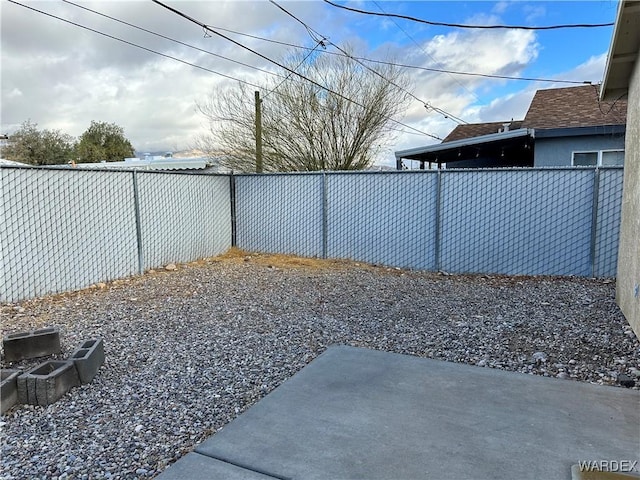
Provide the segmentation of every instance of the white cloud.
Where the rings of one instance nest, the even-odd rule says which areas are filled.
[[[522,8],[526,14],[526,21],[531,24],[535,23],[538,20],[546,16],[546,8],[541,5],[537,4],[535,5],[526,5]]]
[[[13,90],[12,90],[8,93],[7,98],[11,99],[21,97],[23,94],[21,90],[17,88],[13,88]]]
[[[1,131],[10,133],[29,118],[43,128],[56,128],[78,137],[93,120],[114,122],[123,127],[137,150],[148,151],[190,147],[194,137],[203,130],[203,118],[195,110],[195,101],[202,101],[217,84],[234,85],[230,80],[60,22],[3,1],[1,7],[2,77],[1,93],[2,119]],[[507,30],[459,31],[424,39],[425,29],[415,36],[421,47],[408,43],[405,35],[390,28],[384,34],[386,43],[374,52],[366,50],[371,41],[364,29],[365,20],[328,8],[321,2],[285,2],[286,8],[338,44],[352,43],[364,56],[375,58],[388,50],[402,63],[432,68],[518,76],[537,60],[542,48],[535,32]],[[505,82],[410,69],[415,95],[425,102],[470,121],[502,120],[524,114],[536,85],[487,102],[478,100],[492,95],[495,86]],[[182,1],[176,4],[180,10],[214,27],[224,27],[285,42],[310,46],[314,43],[305,29],[267,1],[220,2]],[[271,71],[278,70],[275,66],[215,35],[206,38],[202,29],[154,4],[134,1],[94,1],[82,5],[209,51]],[[265,79],[265,74],[117,23],[64,3],[54,2],[37,2],[30,5],[146,47],[225,74],[251,81]],[[420,101],[411,104],[402,121],[424,131],[444,138],[457,123],[425,108]],[[581,80],[600,80],[605,56],[600,55],[557,77]],[[288,51],[287,47],[220,31],[271,58],[280,58]],[[382,162],[393,163],[393,151],[431,143],[436,140],[409,134],[399,134],[395,144],[387,150]],[[463,20],[468,23],[501,23],[499,15],[517,4],[510,2],[499,2],[486,14]],[[391,27],[386,21],[379,29]]]
[[[499,1],[493,6],[492,11],[493,13],[497,14],[501,14],[505,12],[509,7],[510,3],[506,1]]]
[[[3,3],[1,19],[2,63],[2,131],[14,132],[24,120],[30,119],[43,128],[58,128],[78,137],[93,120],[115,122],[123,128],[137,150],[164,149],[175,146],[186,149],[202,128],[202,119],[195,111],[195,102],[204,98],[216,84],[230,82],[225,78],[76,27],[8,3]],[[158,33],[224,56],[269,70],[277,69],[255,55],[213,35],[207,39],[198,27],[150,2],[91,2],[82,5]],[[293,43],[308,44],[310,40],[304,28],[285,18],[283,13],[267,2],[180,2],[179,9],[213,26],[230,26],[234,29]],[[67,4],[42,2],[32,6],[100,31],[227,75],[252,80],[266,75],[233,63],[132,28]],[[272,58],[281,57],[286,50],[284,46],[221,32]],[[295,4],[295,13],[310,16],[321,7],[316,3]]]

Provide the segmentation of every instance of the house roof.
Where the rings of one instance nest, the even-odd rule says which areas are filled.
[[[600,101],[598,85],[585,85],[583,86],[538,90],[532,100],[522,125],[524,128],[545,129],[601,126],[608,125],[620,125],[626,123],[627,100],[621,100],[615,103]]]
[[[443,153],[448,150],[488,143],[494,143],[512,139],[511,132],[517,132],[516,137],[523,135],[533,138],[537,133],[546,136],[609,134],[613,132],[612,128],[624,128],[626,123],[627,99],[618,99],[612,102],[600,101],[598,85],[586,85],[574,87],[568,87],[540,90],[535,93],[524,120],[520,121],[491,122],[459,125],[439,144],[395,152],[396,159],[403,158],[421,160],[438,151],[443,158]],[[505,130],[503,125],[509,125],[509,129]]]
[[[515,130],[521,128],[522,121],[507,121],[503,122],[493,122],[469,124],[463,124],[459,125],[445,137],[442,143],[455,141],[498,133],[504,131],[504,126],[508,125],[509,130]]]
[[[538,90],[532,100],[524,120],[518,121],[490,122],[459,125],[446,136],[441,143],[446,143],[489,135],[505,131],[503,126],[508,125],[509,130],[516,130],[521,128],[538,129],[578,128],[611,125],[624,125],[626,121],[627,101],[622,99],[615,102],[603,102],[599,100],[599,91],[597,85],[585,85],[583,86]]]
[[[606,100],[615,100],[624,96],[627,92],[632,72],[640,50],[640,30],[638,26],[640,22],[640,3],[627,0],[622,0],[619,5],[613,34],[602,84],[601,99]]]

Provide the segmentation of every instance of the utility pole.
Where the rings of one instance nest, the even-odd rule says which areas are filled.
[[[262,173],[263,169],[262,156],[262,133],[261,110],[261,102],[260,95],[259,91],[255,91],[255,128],[256,150],[256,173]]]

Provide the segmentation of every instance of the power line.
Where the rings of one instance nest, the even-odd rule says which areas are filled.
[[[426,109],[430,108],[444,116],[446,118],[450,118],[458,123],[469,123],[443,110],[432,106],[427,102],[424,101],[405,88],[390,80],[376,70],[366,65],[336,44],[332,42],[329,42],[344,55],[357,63],[395,87],[403,91],[411,97],[423,104]],[[283,7],[278,4],[275,0],[268,0],[282,11],[304,26],[305,28],[310,34],[325,38],[327,38],[309,26],[303,21]]]
[[[338,8],[358,13],[375,16],[394,18],[399,18],[429,25],[457,28],[470,29],[507,29],[530,30],[551,30],[575,28],[596,28],[614,26],[613,22],[608,23],[590,24],[566,24],[546,26],[533,26],[511,25],[473,25],[430,21],[410,16],[398,14],[374,12],[340,5],[329,0],[324,0],[324,2]]]
[[[62,0],[63,2],[109,19],[150,34],[176,43],[201,52],[205,53],[209,55],[229,61],[267,74],[283,77],[283,75],[270,71],[233,59],[227,57],[178,40],[150,30],[111,16],[72,2],[68,0]]]
[[[123,43],[172,60],[221,76],[225,77],[256,88],[263,88],[259,85],[257,85],[232,76],[221,73],[183,60],[154,50],[94,29],[37,9],[20,3],[13,0],[8,0],[9,2],[47,16],[75,26]],[[406,126],[414,131],[403,130],[389,127],[389,129],[403,133],[423,136],[428,134],[412,127]],[[279,75],[272,72],[267,72],[276,75]],[[395,122],[404,126],[401,122]],[[438,137],[432,136],[437,139],[442,140]],[[273,92],[278,94],[279,92]]]
[[[547,83],[582,84],[589,84],[589,81],[579,81],[530,77],[520,77],[503,75],[489,74],[442,69],[382,61],[363,57],[353,57],[359,60],[374,63],[439,73],[447,73],[455,75],[473,76],[477,77],[499,79],[518,81],[531,81]],[[299,49],[311,50],[311,47],[303,46],[240,32],[222,27],[215,26],[211,26],[211,28],[246,37],[272,43]],[[339,56],[345,56],[337,52],[323,51],[324,54]]]
[[[156,4],[189,21],[201,27],[206,32],[212,33],[246,50],[300,78],[344,100],[354,104],[362,108],[366,108],[361,104],[309,78],[255,50],[217,31],[200,21],[176,9],[157,0],[151,0]],[[435,139],[441,140],[440,138],[432,134],[427,133],[389,117],[389,120],[400,125]]]
[[[437,65],[443,65],[435,59],[425,48],[416,41],[414,37],[409,34],[396,20],[392,18],[391,20],[401,32],[402,32],[427,56]],[[477,100],[479,100],[479,98],[461,82],[452,75],[451,73],[445,72],[449,75],[451,79],[457,83],[465,90]],[[374,0],[373,2],[378,8],[381,12],[386,13],[386,11],[382,8],[378,2]]]
[[[310,50],[305,57],[301,60],[297,66],[293,68],[294,71],[298,69],[302,65],[306,62],[306,61],[314,52],[320,45],[324,46],[324,41],[320,39],[314,48]],[[266,99],[269,95],[275,91],[286,81],[291,77],[292,73],[289,73],[281,82],[268,92],[264,95],[263,99]]]
[[[261,88],[259,86],[247,81],[239,79],[235,77],[218,72],[196,64],[188,62],[179,58],[166,54],[157,51],[106,33],[94,29],[49,13],[37,9],[33,7],[22,4],[13,0],[8,0],[8,2],[47,16],[64,22],[94,33],[149,52],[199,69],[205,71],[258,88]]]
[[[233,80],[243,84],[257,88],[262,88],[261,86],[235,77],[218,72],[196,64],[191,63],[186,61],[154,50],[117,37],[57,16],[20,3],[14,0],[8,0],[9,2],[33,11],[58,20],[97,34],[146,51],[187,65],[211,73]],[[401,133],[424,136],[425,135],[438,140],[442,140],[441,138],[427,133],[398,121],[391,119],[390,120],[410,130],[405,130],[389,127],[390,130],[397,131]],[[276,75],[272,72],[266,72]],[[279,94],[276,90],[274,93]]]

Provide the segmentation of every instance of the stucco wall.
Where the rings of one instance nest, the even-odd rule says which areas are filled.
[[[617,301],[622,311],[637,335],[640,339],[640,53],[635,63],[634,71],[631,78],[628,94],[628,106],[624,180],[621,228],[618,261],[617,290]]]
[[[536,138],[534,150],[534,167],[540,167],[571,166],[572,152],[577,151],[590,151],[625,149],[625,139],[623,134],[615,134],[614,135],[594,136],[578,136],[554,138]]]

